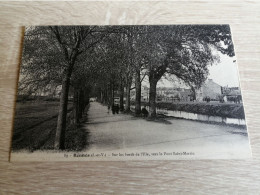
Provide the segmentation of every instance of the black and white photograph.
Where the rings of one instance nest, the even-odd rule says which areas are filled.
[[[137,25],[71,26],[29,26],[24,28],[23,46],[19,74],[11,148],[11,161],[90,161],[147,160],[185,160],[208,159],[240,159],[251,158],[251,150],[248,136],[242,95],[239,80],[239,73],[230,26],[226,24],[219,25]]]

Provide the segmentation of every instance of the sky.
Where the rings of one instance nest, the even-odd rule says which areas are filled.
[[[237,65],[236,58],[234,57],[230,57],[226,55],[220,54],[220,62],[213,65],[209,67],[209,74],[210,72],[209,78],[213,79],[213,81],[222,86],[234,87],[238,87],[239,85],[238,67]]]

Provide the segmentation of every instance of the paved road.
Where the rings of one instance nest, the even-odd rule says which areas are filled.
[[[126,150],[131,151],[151,151],[154,149],[158,151],[167,151],[171,150],[178,151],[196,152],[198,158],[227,158],[230,156],[236,158],[245,157],[251,154],[247,136],[231,133],[233,132],[242,131],[233,127],[220,125],[216,125],[181,119],[172,119],[168,120],[168,123],[148,121],[146,119],[136,118],[130,115],[122,114],[113,115],[107,108],[96,102],[92,102],[88,114],[88,122],[83,126],[89,134],[88,139],[89,146],[86,151],[121,151]]]

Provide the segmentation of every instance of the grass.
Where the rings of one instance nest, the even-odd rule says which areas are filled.
[[[16,107],[16,111],[15,115],[13,135],[12,146],[12,151],[25,150],[31,151],[40,150],[49,150],[54,149],[54,143],[57,121],[59,102],[55,101],[44,101],[39,101],[17,102]],[[81,150],[85,145],[85,140],[86,138],[85,131],[75,126],[68,126],[66,133],[65,145],[67,150]],[[68,110],[71,110],[73,104],[69,103]]]

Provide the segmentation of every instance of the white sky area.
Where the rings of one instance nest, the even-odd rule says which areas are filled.
[[[239,87],[239,83],[238,68],[236,60],[236,57],[230,57],[219,52],[218,53],[220,58],[220,62],[217,62],[211,66],[209,66],[209,74],[208,79],[213,79],[214,82],[222,86],[235,87]],[[169,81],[164,78],[163,78],[158,82],[157,87],[183,87],[187,88],[189,87],[185,87],[185,85],[178,82],[173,82]],[[143,85],[148,86],[149,86],[148,78],[146,78],[143,83]]]
[[[239,83],[238,68],[237,64],[236,59],[235,57],[230,57],[226,55],[220,54],[220,62],[209,67],[209,78],[212,79],[213,79],[213,81],[222,86],[235,87],[239,87]]]

